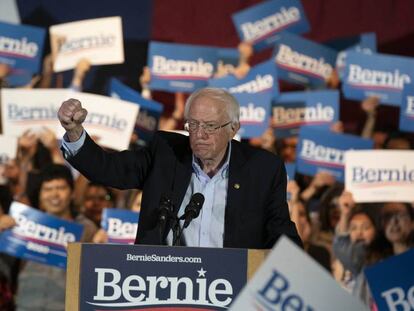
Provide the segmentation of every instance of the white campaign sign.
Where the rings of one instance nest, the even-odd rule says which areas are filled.
[[[57,137],[61,138],[64,132],[57,117],[57,112],[63,101],[71,98],[75,98],[81,101],[83,107],[88,110],[88,115],[84,123],[84,127],[90,135],[96,137],[97,142],[102,146],[117,150],[124,150],[128,148],[130,139],[139,109],[138,104],[104,96],[71,91],[66,89],[37,89],[33,90],[23,89],[1,89],[3,134],[11,136],[21,136],[25,131],[29,131],[36,133],[40,132],[42,127],[47,127],[56,133]]]
[[[110,17],[86,20],[56,25],[50,27],[51,46],[52,54],[56,56],[54,64],[54,71],[59,72],[75,68],[78,61],[85,57],[92,65],[115,64],[124,62],[123,36],[121,16],[116,17]]]
[[[17,149],[17,138],[12,136],[4,135],[0,135],[0,147],[1,145],[0,152],[0,165],[7,163],[8,160],[13,159],[16,157]]]
[[[356,202],[414,202],[414,151],[392,150],[372,150],[370,151],[349,151],[345,153],[345,188],[352,193]]]
[[[350,311],[368,310],[369,309],[343,289],[339,285],[327,271],[318,264],[286,237],[281,237],[277,243],[269,254],[264,262],[236,299],[231,306],[230,310],[287,310]]]

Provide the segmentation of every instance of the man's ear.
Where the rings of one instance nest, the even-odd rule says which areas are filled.
[[[231,138],[233,138],[236,134],[240,128],[240,123],[238,122],[236,123],[232,123],[231,126],[232,133]]]

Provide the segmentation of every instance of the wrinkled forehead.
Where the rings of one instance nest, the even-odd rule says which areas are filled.
[[[228,114],[227,109],[226,103],[217,99],[204,96],[202,96],[195,99],[192,103],[189,109],[189,113],[188,115],[189,119],[194,119],[198,120],[201,117],[208,119],[217,120]]]

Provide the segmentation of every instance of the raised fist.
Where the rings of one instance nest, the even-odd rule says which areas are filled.
[[[83,129],[82,123],[83,123],[87,115],[87,110],[83,108],[80,101],[76,99],[69,99],[64,101],[61,106],[58,112],[58,117],[60,122],[62,126],[66,131],[69,137],[70,141],[76,141],[81,136]]]

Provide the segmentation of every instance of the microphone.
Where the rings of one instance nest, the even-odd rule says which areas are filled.
[[[198,217],[201,209],[205,200],[204,196],[200,193],[196,193],[191,197],[190,201],[187,206],[186,206],[184,215],[182,216],[185,220],[184,222],[183,229],[188,227],[188,226],[192,220]]]
[[[161,196],[159,205],[158,210],[158,223],[160,239],[160,244],[163,244],[163,238],[167,221],[172,218],[174,207],[172,202],[171,195],[169,192],[168,194],[164,194]]]

